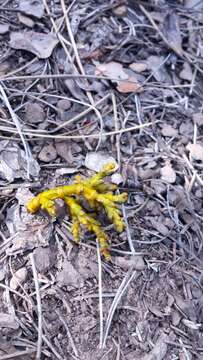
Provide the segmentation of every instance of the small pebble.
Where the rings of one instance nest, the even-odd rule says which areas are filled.
[[[85,160],[85,167],[96,172],[98,172],[106,165],[110,163],[114,163],[115,165],[115,171],[118,167],[118,165],[115,159],[111,156],[107,154],[99,152],[89,152],[91,153],[87,153]]]

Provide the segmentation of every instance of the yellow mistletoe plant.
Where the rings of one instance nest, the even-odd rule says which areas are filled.
[[[83,180],[78,176],[73,184],[70,185],[60,186],[42,192],[35,197],[27,204],[27,208],[30,213],[35,213],[41,209],[45,210],[51,216],[55,218],[58,217],[54,200],[58,199],[62,199],[65,203],[72,219],[72,230],[73,237],[76,242],[79,242],[81,229],[84,228],[91,232],[95,233],[96,236],[100,245],[100,252],[107,260],[110,259],[109,246],[107,240],[107,236],[103,230],[102,230],[100,222],[94,218],[94,214],[85,212],[81,203],[81,199],[85,199],[88,203],[91,209],[98,213],[102,206],[103,207],[109,220],[113,223],[118,232],[122,232],[124,228],[124,224],[118,204],[123,203],[127,200],[127,193],[118,194],[118,195],[112,193],[117,188],[114,184],[105,183],[103,179],[108,175],[112,173],[115,167],[114,163],[111,163],[104,166],[102,170],[95,175],[89,178]]]

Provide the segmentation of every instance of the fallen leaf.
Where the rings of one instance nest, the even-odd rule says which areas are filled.
[[[174,137],[178,136],[178,130],[173,127],[170,125],[164,124],[161,131],[163,136],[168,137]]]
[[[26,268],[24,267],[19,269],[13,274],[13,275],[10,281],[10,288],[14,290],[17,290],[18,287],[24,283],[27,277],[28,273]]]
[[[194,330],[199,330],[202,325],[201,323],[197,323],[193,321],[186,319],[182,319],[182,323],[187,327]]]
[[[9,25],[7,24],[0,24],[0,35],[3,35],[7,33],[8,31],[9,33]]]
[[[15,319],[15,316],[12,314],[8,314],[4,312],[0,313],[0,328],[8,328],[16,330],[19,328],[19,325]]]
[[[170,339],[169,335],[162,332],[158,338],[152,350],[148,353],[142,357],[140,357],[140,360],[162,360],[167,357],[166,356],[168,348],[167,340],[168,342]]]
[[[140,73],[144,71],[148,68],[148,65],[145,63],[139,63],[133,62],[135,63],[131,63],[129,66],[130,69],[138,73]]]
[[[159,82],[165,82],[170,83],[171,81],[170,77],[164,65],[163,66],[164,61],[164,57],[162,56],[151,55],[147,60],[147,63],[148,67],[152,72],[155,79]]]
[[[91,153],[87,153],[85,160],[85,167],[96,172],[100,172],[104,165],[105,165],[109,163],[114,163],[115,165],[115,171],[118,167],[118,165],[115,159],[109,155],[104,153],[98,152],[89,152]]]
[[[32,123],[37,124],[43,122],[45,119],[45,113],[42,106],[40,104],[36,103],[28,102],[25,108],[25,118],[28,123]]]
[[[26,26],[30,28],[33,28],[35,24],[33,20],[31,18],[20,13],[18,13],[18,16],[17,14],[19,22]]]
[[[44,8],[43,1],[39,0],[20,0],[19,6],[19,10],[24,13],[28,15],[34,16],[35,17],[39,19],[40,19],[43,17],[44,13]]]
[[[186,8],[190,8],[192,10],[199,10],[203,9],[203,2],[199,0],[185,0],[185,6]]]
[[[10,68],[10,64],[9,63],[5,61],[6,62],[1,63],[0,66],[0,76],[2,76],[6,74],[8,71],[9,73]]]
[[[176,174],[172,167],[170,163],[166,163],[166,165],[165,166],[161,168],[161,178],[162,180],[167,182],[170,183],[174,183],[176,180]]]
[[[161,235],[166,236],[168,235],[169,231],[168,227],[164,225],[162,221],[160,220],[156,220],[152,217],[149,218],[151,219],[149,219],[154,229],[156,229]]]
[[[57,277],[57,282],[60,287],[67,286],[72,286],[76,288],[82,287],[84,284],[84,280],[82,276],[69,261],[64,261],[63,266],[62,264],[62,269],[59,273]]]
[[[25,50],[34,54],[39,58],[42,59],[50,58],[49,57],[52,53],[53,49],[54,49],[58,42],[57,38],[54,34],[50,33],[48,34],[40,33],[32,31],[27,31],[29,32],[12,32],[10,35],[10,47],[19,50]]]
[[[188,62],[184,62],[183,67],[183,68],[180,73],[179,75],[181,79],[189,81],[192,81],[193,77],[193,75],[191,67],[189,63]]]
[[[128,81],[126,81],[118,82],[117,89],[120,93],[128,93],[133,92],[138,93],[142,92],[144,90],[140,83],[137,81],[136,77],[129,76]]]
[[[19,187],[16,192],[16,195],[15,196],[18,201],[18,204],[23,206],[27,206],[26,205],[33,197],[33,195],[29,189],[25,187],[26,188]]]
[[[57,153],[55,147],[51,144],[47,145],[45,145],[41,150],[38,156],[38,158],[39,160],[44,162],[47,163],[54,161],[57,157]]]
[[[118,185],[122,183],[123,183],[124,180],[121,174],[119,173],[114,173],[111,177],[111,182],[114,184]]]
[[[199,144],[188,144],[186,147],[186,148],[189,152],[190,157],[194,160],[195,160],[199,161],[197,160],[203,161],[203,146]]]
[[[78,84],[76,80],[70,79],[66,79],[64,82],[65,85],[70,93],[71,93],[72,97],[77,99],[81,101],[82,99],[85,100],[85,95],[83,91],[79,85]],[[80,81],[80,85],[82,84]]]
[[[0,143],[0,177],[10,182],[14,181],[14,179],[20,178],[27,179],[27,167],[26,156],[25,151],[20,148],[17,143],[12,141],[2,140]],[[31,158],[30,161],[30,175],[35,178],[37,178],[39,174],[40,168],[38,163],[35,159]]]
[[[128,74],[129,69],[124,69],[122,64],[115,62],[111,62],[97,65],[95,72],[96,76],[105,76],[109,78],[113,83],[117,82],[117,90],[122,93],[136,92],[140,92],[144,90],[143,89],[141,85],[134,74],[133,76],[133,71],[131,72],[132,74]]]
[[[165,16],[163,24],[163,33],[168,42],[168,44],[177,54],[182,55],[183,52],[182,47],[182,40],[180,28],[179,23],[179,19],[178,15],[174,12],[170,12]]]
[[[48,246],[50,237],[53,229],[53,225],[48,218],[43,217],[39,215],[38,216],[29,214],[24,206],[19,206],[19,204],[16,204],[7,209],[6,220],[6,224],[9,232],[9,236],[12,236],[11,246],[6,251],[7,255],[22,253],[32,249],[36,247],[43,246]],[[26,201],[25,193],[22,202]]]
[[[54,252],[53,253],[49,247],[43,247],[39,246],[41,247],[36,248],[33,253],[34,253],[35,262],[36,266],[38,272],[43,273],[47,272],[47,269],[48,271],[53,264],[54,266],[54,259],[56,255]]]
[[[197,113],[193,114],[192,118],[194,123],[198,125],[199,126],[203,126],[203,113]]]
[[[112,82],[118,81],[119,80],[123,80],[128,79],[128,76],[123,69],[123,65],[117,62],[113,62],[114,61],[105,64],[101,64],[97,65],[95,72],[95,75],[98,76],[105,76],[111,79],[111,78],[113,79]]]

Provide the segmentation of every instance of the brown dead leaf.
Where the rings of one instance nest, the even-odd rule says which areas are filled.
[[[120,93],[127,93],[134,92],[139,93],[143,91],[144,90],[140,83],[137,81],[136,77],[133,77],[131,76],[127,79],[130,81],[126,81],[118,82],[117,89]]]
[[[138,92],[142,92],[143,90],[142,86],[141,85],[137,79],[135,75],[129,74],[128,73],[128,69],[124,69],[122,64],[113,61],[106,64],[101,64],[97,65],[95,72],[95,75],[100,76],[105,76],[109,78],[113,83],[117,82],[117,90],[122,93]],[[118,80],[123,80],[121,81]]]
[[[38,58],[43,59],[49,58],[58,41],[57,37],[53,34],[51,33],[47,34],[31,31],[27,31],[29,32],[12,32],[10,36],[10,47],[19,50],[25,50],[34,54],[38,57]]]
[[[114,61],[105,64],[101,64],[97,65],[95,72],[95,75],[98,76],[105,76],[111,79],[111,78],[113,79],[112,82],[114,82],[116,78],[116,80],[123,80],[128,79],[128,75],[125,72],[123,68],[123,65],[117,62],[113,62]]]
[[[148,68],[148,65],[145,63],[133,62],[135,63],[131,63],[129,66],[130,69],[138,73],[140,73],[144,71]]]

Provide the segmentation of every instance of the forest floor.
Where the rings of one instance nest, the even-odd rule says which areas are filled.
[[[85,360],[180,360],[203,359],[203,106],[203,1],[193,0],[110,1],[104,0],[18,0],[0,0],[0,359]],[[80,245],[75,244],[70,231],[71,219],[63,214],[54,222],[44,213],[28,214],[26,207],[28,199],[49,188],[72,183],[76,175],[91,177],[103,164],[113,160],[118,168],[108,180],[118,184],[119,192],[128,192],[128,200],[121,208],[126,229],[119,235],[110,223],[100,214],[110,245],[111,261],[106,261],[100,254],[94,235],[84,231]]]

